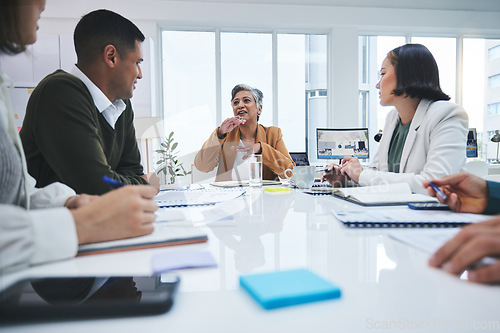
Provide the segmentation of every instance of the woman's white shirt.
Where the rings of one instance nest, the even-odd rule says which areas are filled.
[[[249,169],[250,165],[249,163],[249,159],[243,159],[243,157],[247,154],[244,152],[237,152],[236,155],[233,168],[232,169],[231,179],[234,181],[244,181],[249,180]],[[241,147],[245,147],[244,143],[240,140],[239,145]]]
[[[35,181],[27,172],[26,164],[20,138],[14,125],[14,117],[7,90],[10,80],[0,69],[0,115],[5,121],[8,133],[21,155],[23,173],[25,185],[26,207],[21,207],[9,204],[0,204],[0,271],[8,269],[23,267],[34,264],[73,257],[77,254],[78,243],[75,224],[72,215],[69,210],[63,207],[67,199],[76,194],[73,190],[65,185],[59,183],[55,183],[40,189],[35,188]]]

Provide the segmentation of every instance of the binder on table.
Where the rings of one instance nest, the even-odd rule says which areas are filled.
[[[352,228],[450,228],[461,227],[471,223],[481,222],[491,217],[479,214],[457,213],[449,211],[421,211],[406,209],[391,209],[389,210],[340,211],[331,210],[331,213],[341,222],[346,226]]]

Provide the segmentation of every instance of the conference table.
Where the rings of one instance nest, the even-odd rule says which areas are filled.
[[[181,280],[173,307],[166,314],[112,319],[98,319],[6,325],[0,325],[0,332],[65,332],[301,332],[339,332],[392,331],[445,332],[500,331],[500,287],[496,285],[479,285],[427,265],[429,254],[389,237],[389,229],[347,228],[332,215],[333,210],[396,209],[391,207],[365,208],[328,195],[311,195],[297,189],[276,193],[268,192],[261,188],[246,188],[246,195],[216,206],[231,213],[226,218],[195,222],[188,217],[178,221],[161,222],[169,228],[199,228],[207,233],[209,240],[205,243],[87,256],[42,265],[0,276],[0,287],[4,288],[22,277],[98,275],[109,276],[151,275],[152,271],[151,259],[154,254],[182,250],[209,251],[217,261],[217,267],[182,269],[175,272]],[[304,267],[337,285],[342,291],[342,298],[267,310],[263,309],[239,284],[239,277],[244,274],[278,271]],[[195,207],[186,209],[216,209]],[[407,232],[418,232],[422,230],[412,229]]]

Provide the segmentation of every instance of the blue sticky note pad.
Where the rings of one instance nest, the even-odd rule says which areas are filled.
[[[266,309],[272,309],[287,306],[323,300],[339,298],[342,294],[338,287],[307,269],[297,269],[295,270],[290,270],[259,274],[244,275],[240,277],[240,285],[262,306]]]

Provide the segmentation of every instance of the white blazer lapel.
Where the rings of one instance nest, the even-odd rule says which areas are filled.
[[[401,156],[400,163],[400,173],[404,173],[407,163],[410,154],[413,149],[414,144],[417,136],[418,131],[422,123],[427,112],[429,106],[431,102],[430,100],[421,100],[418,106],[414,116],[412,120]]]

